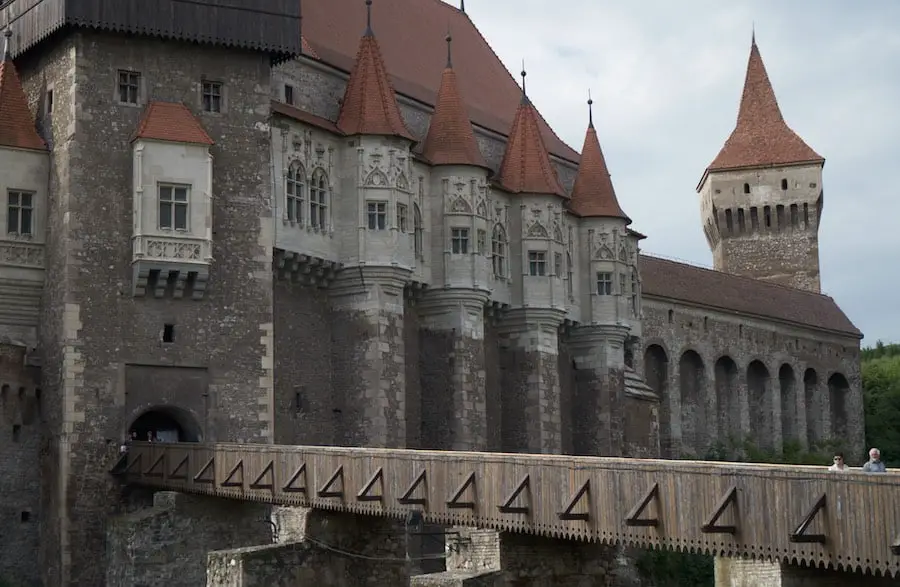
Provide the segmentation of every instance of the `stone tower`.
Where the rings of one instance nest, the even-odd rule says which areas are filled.
[[[714,266],[718,270],[817,292],[820,288],[818,244],[818,228],[823,204],[822,175],[824,159],[805,143],[784,121],[754,37],[752,44],[736,127],[717,156],[706,170],[698,187],[704,232],[714,257]]]

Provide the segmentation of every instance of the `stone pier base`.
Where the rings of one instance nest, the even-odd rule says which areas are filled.
[[[900,585],[900,580],[857,573],[790,565],[778,562],[718,557],[715,560],[715,579],[716,587],[887,587]]]

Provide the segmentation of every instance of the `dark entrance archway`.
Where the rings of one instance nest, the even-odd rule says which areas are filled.
[[[135,434],[138,441],[147,441],[153,436],[153,440],[163,442],[200,442],[202,438],[202,431],[193,416],[185,410],[167,406],[159,406],[151,408],[144,412],[135,419],[128,430],[128,438]]]

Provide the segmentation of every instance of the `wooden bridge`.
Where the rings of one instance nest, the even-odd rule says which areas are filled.
[[[831,473],[822,467],[514,454],[246,444],[134,443],[115,468],[127,483],[166,490],[379,516],[403,517],[417,509],[429,522],[486,528],[558,538],[706,553],[723,556],[779,559],[788,562],[900,576],[900,474]]]

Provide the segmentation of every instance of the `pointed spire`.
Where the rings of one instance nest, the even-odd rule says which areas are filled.
[[[46,144],[36,131],[35,124],[27,99],[15,66],[11,58],[10,39],[12,32],[8,26],[4,31],[3,60],[0,64],[0,146],[25,149],[46,150]]]
[[[625,219],[627,225],[631,223],[630,219],[623,211],[618,202],[608,169],[592,119],[592,100],[589,93],[588,105],[589,109],[589,123],[585,138],[578,170],[573,188],[570,208],[577,215],[583,217],[609,217]]]
[[[465,0],[460,0],[460,11],[464,13],[466,12],[465,7]]]
[[[521,73],[522,83],[522,101],[521,99],[522,104],[531,103],[527,95],[526,85],[526,81],[527,71],[526,73],[524,58],[522,61],[522,69]]]
[[[448,54],[447,59],[447,66],[443,72],[435,108],[423,148],[423,156],[435,165],[469,165],[488,168],[476,141],[471,123],[465,107],[465,103],[458,88],[457,77],[452,67],[451,52],[452,36],[448,33],[446,38]]]
[[[538,114],[532,103],[528,100],[523,88],[523,99],[518,108],[508,137],[506,149],[500,170],[501,185],[508,191],[515,193],[553,194],[565,198],[566,194],[551,163],[543,138]],[[523,68],[523,87],[525,73]]]
[[[341,131],[349,135],[361,134],[395,136],[415,141],[402,118],[393,88],[388,76],[378,42],[371,28],[371,8],[372,0],[366,0],[368,26],[365,34],[361,39],[356,59],[347,84],[336,124]]]
[[[445,39],[447,46],[447,60],[446,69],[452,69],[452,37],[450,33],[449,26],[448,24],[448,31],[447,35]]]
[[[714,170],[806,163],[824,163],[824,159],[803,141],[786,123],[783,117],[756,42],[754,29],[752,36],[751,46],[746,75],[736,126],[717,156],[707,169],[707,173]]]

